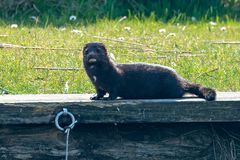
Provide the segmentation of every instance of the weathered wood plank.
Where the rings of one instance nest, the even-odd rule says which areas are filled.
[[[240,92],[235,92],[231,93],[218,93],[218,97],[216,101],[208,102],[198,98],[191,98],[156,100],[125,100],[103,101],[89,101],[89,95],[18,95],[0,96],[0,124],[49,124],[53,123],[55,115],[65,107],[76,116],[79,123],[128,123],[163,122],[236,122],[240,122]]]
[[[232,123],[235,122],[240,122],[240,93],[218,93],[218,101],[208,102],[198,98],[189,98],[165,100],[126,100],[104,101],[89,101],[89,95],[16,95],[0,96],[0,160],[26,160],[30,159],[41,160],[58,160],[64,158],[65,151],[65,135],[54,127],[53,122],[56,114],[65,106],[74,114],[78,121],[77,126],[70,132],[70,142],[69,155],[71,160],[117,160],[127,160],[132,159],[143,160],[147,159],[156,160],[162,159],[167,160],[210,160],[214,159],[223,160],[233,160],[240,159],[240,123]],[[229,122],[227,123],[174,123],[176,122]]]
[[[22,103],[51,102],[60,102],[58,103],[65,102],[93,102],[90,100],[90,96],[93,94],[29,94],[27,95],[1,95],[0,98],[0,103]],[[217,101],[240,101],[240,92],[218,92],[217,95]],[[142,102],[148,101],[167,102],[183,102],[201,101],[205,101],[205,100],[198,98],[195,97],[191,95],[186,95],[185,98],[177,99],[164,99],[144,100],[137,100],[140,101],[144,101]],[[126,100],[129,101],[136,101],[134,100]]]
[[[96,124],[78,125],[70,132],[69,151],[69,160],[135,160],[158,160],[160,159],[169,160],[236,160],[240,158],[240,140],[239,131],[240,127],[239,123],[216,124],[198,123],[198,125],[192,123],[158,124],[153,123],[149,124],[122,124],[118,125],[108,124]],[[32,159],[37,160],[55,160],[64,159],[65,149],[65,136],[52,125],[10,125],[6,126],[0,126],[0,160],[28,160]]]

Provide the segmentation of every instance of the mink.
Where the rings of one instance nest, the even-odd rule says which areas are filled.
[[[123,64],[119,64],[112,60],[108,54],[106,47],[103,43],[93,42],[85,45],[83,49],[83,61],[86,72],[95,87],[97,94],[90,99],[95,100],[99,100],[107,97],[103,97],[108,93],[109,95],[107,98],[109,100],[113,100],[119,97],[123,99],[150,99],[181,98],[186,93],[193,94],[208,101],[216,100],[216,92],[215,90],[189,81],[180,76],[175,70],[169,67],[155,64],[141,63]]]

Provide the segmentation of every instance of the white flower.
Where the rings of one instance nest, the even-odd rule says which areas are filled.
[[[60,27],[59,30],[61,31],[65,31],[67,29],[64,27]]]
[[[176,35],[176,33],[170,33],[166,36],[169,37],[175,37]]]
[[[38,21],[38,18],[35,16],[31,16],[30,19],[32,19],[36,21]]]
[[[128,32],[130,32],[131,28],[132,27],[124,27],[124,31],[125,30]]]
[[[159,29],[159,32],[162,33],[166,33],[166,29]]]
[[[226,31],[228,29],[225,27],[226,26],[220,28],[221,31]]]
[[[82,34],[82,31],[80,30],[74,29],[70,32],[78,34]]]
[[[11,24],[11,28],[18,28],[18,25],[16,24]]]
[[[216,26],[218,24],[216,22],[210,21],[209,24],[213,26]]]
[[[191,17],[191,20],[194,22],[197,20],[196,17]]]
[[[70,22],[71,21],[74,21],[78,18],[76,16],[72,15],[69,17]]]
[[[34,23],[38,23],[39,22],[39,18],[35,16],[31,16],[30,19],[32,19],[32,20],[36,22]]]
[[[122,41],[126,40],[125,39],[124,37],[119,37],[118,39]]]

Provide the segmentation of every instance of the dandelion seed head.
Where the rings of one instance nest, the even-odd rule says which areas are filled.
[[[211,21],[208,23],[212,26],[216,26],[218,24],[215,22]]]
[[[125,28],[124,26],[124,30],[128,32],[130,32],[131,31],[131,27],[126,26]]]
[[[39,19],[35,16],[31,16],[30,19],[37,21]]]
[[[194,22],[197,20],[196,17],[191,17],[191,20]]]
[[[175,37],[176,35],[176,33],[170,33],[166,36],[169,37]]]
[[[16,24],[11,24],[11,28],[18,28],[18,25]]]
[[[119,37],[118,39],[122,41],[126,40],[125,39],[124,37]]]
[[[78,18],[74,15],[71,15],[69,18],[70,21],[74,21]]]
[[[159,33],[166,33],[166,29],[159,29]]]
[[[66,27],[61,27],[60,26],[59,31],[65,31],[66,29]]]
[[[219,29],[222,31],[226,31],[228,29],[224,26]]]

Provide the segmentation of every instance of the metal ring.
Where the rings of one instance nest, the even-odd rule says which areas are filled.
[[[60,126],[59,123],[59,118],[63,115],[69,115],[71,118],[72,123],[65,128],[69,128],[72,129],[77,121],[75,119],[74,115],[72,113],[68,112],[69,111],[65,108],[62,109],[64,110],[60,112],[56,115],[55,120],[55,125],[59,130],[64,131],[66,130]]]

